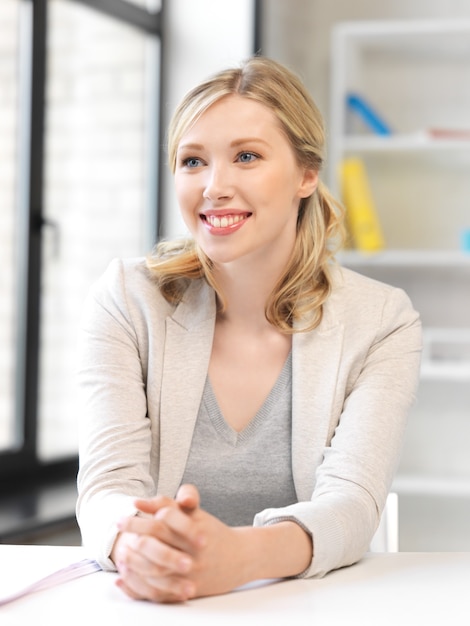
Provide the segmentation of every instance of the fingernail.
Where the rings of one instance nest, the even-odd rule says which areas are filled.
[[[187,599],[194,597],[195,593],[195,589],[193,584],[192,583],[188,583],[184,585],[183,592],[186,598],[189,598]]]
[[[183,573],[185,573],[189,571],[191,567],[192,563],[190,558],[188,557],[182,557],[179,562],[179,570]]]

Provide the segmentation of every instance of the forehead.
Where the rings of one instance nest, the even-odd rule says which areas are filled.
[[[268,132],[283,133],[281,125],[275,113],[267,106],[262,103],[238,94],[230,94],[222,98],[208,107],[189,127],[182,135],[181,141],[200,134],[211,133],[214,129],[219,133],[240,133],[245,134],[248,129],[253,133],[258,133],[262,135]]]

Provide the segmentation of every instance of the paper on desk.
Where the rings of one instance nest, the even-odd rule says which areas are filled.
[[[29,594],[44,590],[63,583],[101,570],[101,568],[96,561],[89,559],[84,559],[80,561],[70,564],[65,567],[55,571],[51,574],[37,580],[31,584],[5,596],[0,596],[0,606],[4,605]]]

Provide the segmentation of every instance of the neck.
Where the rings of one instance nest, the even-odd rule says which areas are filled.
[[[265,316],[266,304],[281,274],[273,268],[266,264],[261,267],[247,263],[247,267],[243,268],[241,262],[220,266],[216,269],[215,276],[225,298],[226,308],[222,318],[226,321],[248,325],[260,329],[270,325]]]

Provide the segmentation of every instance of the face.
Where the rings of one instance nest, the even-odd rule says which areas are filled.
[[[176,192],[183,219],[192,235],[210,259],[217,264],[231,263],[238,260],[269,263],[275,260],[285,263],[291,252],[295,241],[297,216],[300,199],[313,193],[317,183],[317,172],[299,167],[294,153],[273,112],[262,104],[237,95],[230,95],[213,104],[182,137],[178,145],[175,175]]]

